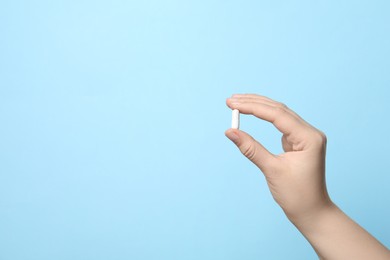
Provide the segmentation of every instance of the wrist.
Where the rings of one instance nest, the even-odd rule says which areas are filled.
[[[322,218],[323,219],[327,217],[325,216],[332,214],[332,212],[340,211],[339,210],[339,209],[330,199],[305,212],[303,212],[299,214],[288,214],[286,213],[287,218],[300,230],[307,229],[314,226],[318,223],[320,223]]]
[[[327,205],[322,207],[313,213],[307,214],[303,217],[291,219],[290,220],[305,237],[313,247],[320,259],[389,259],[389,250],[351,219],[331,201]]]

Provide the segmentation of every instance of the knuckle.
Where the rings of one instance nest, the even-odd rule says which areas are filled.
[[[284,110],[287,110],[288,108],[286,104],[279,102],[277,104],[278,107]]]
[[[253,160],[256,156],[256,149],[254,145],[252,144],[250,144],[242,148],[242,152],[244,156],[246,156],[249,160]]]
[[[326,145],[327,143],[327,137],[325,133],[319,130],[317,131],[316,131],[314,136],[317,143],[321,145]]]
[[[319,138],[322,142],[326,143],[327,139],[327,137],[325,133],[321,131],[319,131],[318,134],[319,134]]]
[[[321,132],[321,135],[322,143],[324,143],[326,146],[327,142],[327,137],[325,133]]]
[[[286,113],[287,112],[287,108],[280,105],[277,105],[274,109],[275,113],[279,115],[282,114]]]

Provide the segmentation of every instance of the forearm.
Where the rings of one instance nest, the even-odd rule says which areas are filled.
[[[316,215],[309,216],[305,219],[291,220],[298,229],[307,239],[313,247],[321,259],[340,260],[348,259],[361,260],[359,259],[382,260],[390,260],[390,251],[383,245],[344,213],[335,205],[332,203]]]

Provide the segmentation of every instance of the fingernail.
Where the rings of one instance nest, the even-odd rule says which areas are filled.
[[[232,142],[237,143],[239,141],[239,137],[236,133],[232,132],[228,132],[227,135],[227,136]]]
[[[230,98],[230,102],[233,104],[238,104],[241,102],[236,98]]]

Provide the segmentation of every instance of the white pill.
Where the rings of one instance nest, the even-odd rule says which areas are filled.
[[[234,109],[232,112],[232,128],[237,129],[239,129],[240,118],[240,114],[238,109]]]

